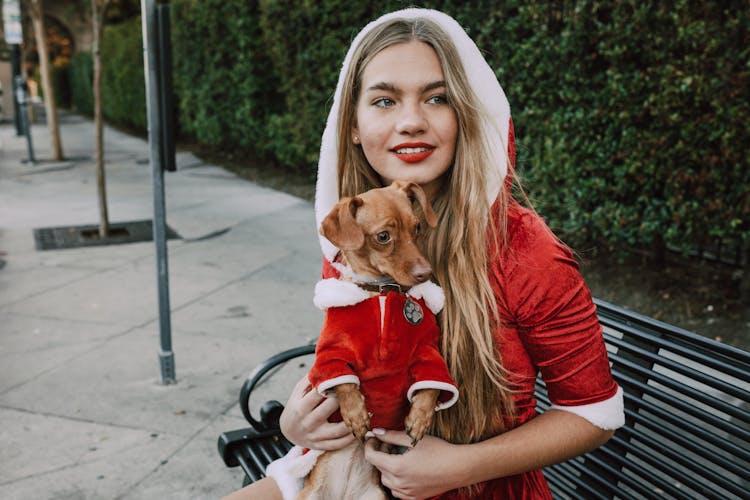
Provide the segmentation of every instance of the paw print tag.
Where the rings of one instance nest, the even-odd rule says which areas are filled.
[[[403,309],[403,313],[406,320],[411,324],[416,326],[420,324],[423,318],[423,312],[421,307],[418,303],[414,301],[407,295],[405,303]]]

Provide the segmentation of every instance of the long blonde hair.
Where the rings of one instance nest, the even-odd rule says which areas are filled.
[[[344,78],[338,120],[338,162],[339,196],[351,196],[383,184],[367,161],[361,148],[354,146],[350,139],[352,127],[356,125],[356,110],[363,70],[373,57],[388,46],[415,40],[427,43],[436,51],[444,73],[448,100],[457,115],[458,131],[454,164],[448,172],[444,188],[432,202],[440,222],[438,227],[426,235],[425,252],[433,267],[435,279],[445,290],[446,304],[440,316],[442,334],[441,349],[460,392],[459,402],[449,409],[438,412],[433,432],[450,442],[465,443],[480,440],[503,430],[513,417],[512,390],[498,352],[494,332],[500,325],[496,300],[488,275],[488,262],[497,256],[488,254],[490,248],[502,248],[505,232],[505,217],[508,200],[506,190],[502,189],[494,207],[497,217],[493,217],[486,187],[486,172],[494,166],[489,165],[488,141],[499,139],[487,137],[478,121],[483,112],[470,86],[456,49],[443,29],[430,19],[394,19],[376,27],[364,37],[354,52],[351,64]]]

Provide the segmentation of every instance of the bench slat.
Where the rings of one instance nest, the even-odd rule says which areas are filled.
[[[689,414],[727,432],[738,432],[740,436],[747,440],[750,434],[741,427],[736,426],[732,419],[722,418],[713,412],[707,413],[693,401],[665,392],[663,388],[657,386],[645,384],[617,370],[613,370],[614,374],[622,384],[626,394],[626,401],[633,401],[638,402],[642,401],[643,396],[647,395],[673,409],[678,409],[684,413]],[[738,412],[733,411],[731,416],[738,423],[746,424],[747,420],[746,413],[737,408]],[[703,401],[704,406],[711,408],[712,401]],[[639,396],[637,391],[641,391]]]
[[[709,386],[739,399],[750,399],[750,390],[746,390],[739,386],[717,378],[704,372],[706,365],[701,365],[687,366],[671,359],[665,358],[663,354],[656,354],[636,346],[629,344],[621,339],[613,338],[606,341],[619,348],[615,356],[619,355],[621,350],[627,351],[632,354],[637,354],[639,358],[648,360],[654,363],[655,366],[660,366],[666,368]]]

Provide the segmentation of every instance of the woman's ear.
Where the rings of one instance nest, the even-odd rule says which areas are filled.
[[[358,128],[353,126],[351,134],[351,139],[353,144],[357,145],[361,144]]]

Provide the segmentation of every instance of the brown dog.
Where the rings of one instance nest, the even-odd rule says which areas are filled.
[[[415,183],[396,181],[387,187],[371,190],[360,195],[340,200],[322,222],[321,233],[339,249],[343,257],[342,278],[356,285],[368,296],[379,296],[382,314],[385,309],[384,294],[395,289],[399,291],[398,296],[389,300],[403,300],[403,316],[410,325],[419,325],[422,320],[422,308],[408,296],[408,290],[421,284],[436,286],[428,282],[432,274],[431,267],[418,247],[418,241],[423,223],[436,228],[437,218],[422,189]],[[355,444],[342,450],[323,453],[306,479],[300,499],[346,499],[350,498],[387,499],[386,495],[380,484],[377,470],[365,462],[362,445]],[[338,398],[343,421],[358,439],[363,443],[371,424],[366,400],[359,386],[359,379],[355,382],[348,382],[349,376],[337,377],[327,390],[333,390]],[[415,446],[431,426],[441,389],[415,384],[419,388],[410,393],[411,405],[404,420],[405,429]],[[313,374],[327,348],[334,349],[339,347],[324,342],[321,334]],[[357,334],[361,336],[369,330],[357,328]],[[444,389],[444,382],[429,381]],[[399,393],[387,397],[403,398]],[[434,356],[440,357],[435,345]],[[380,329],[384,329],[382,315]]]

